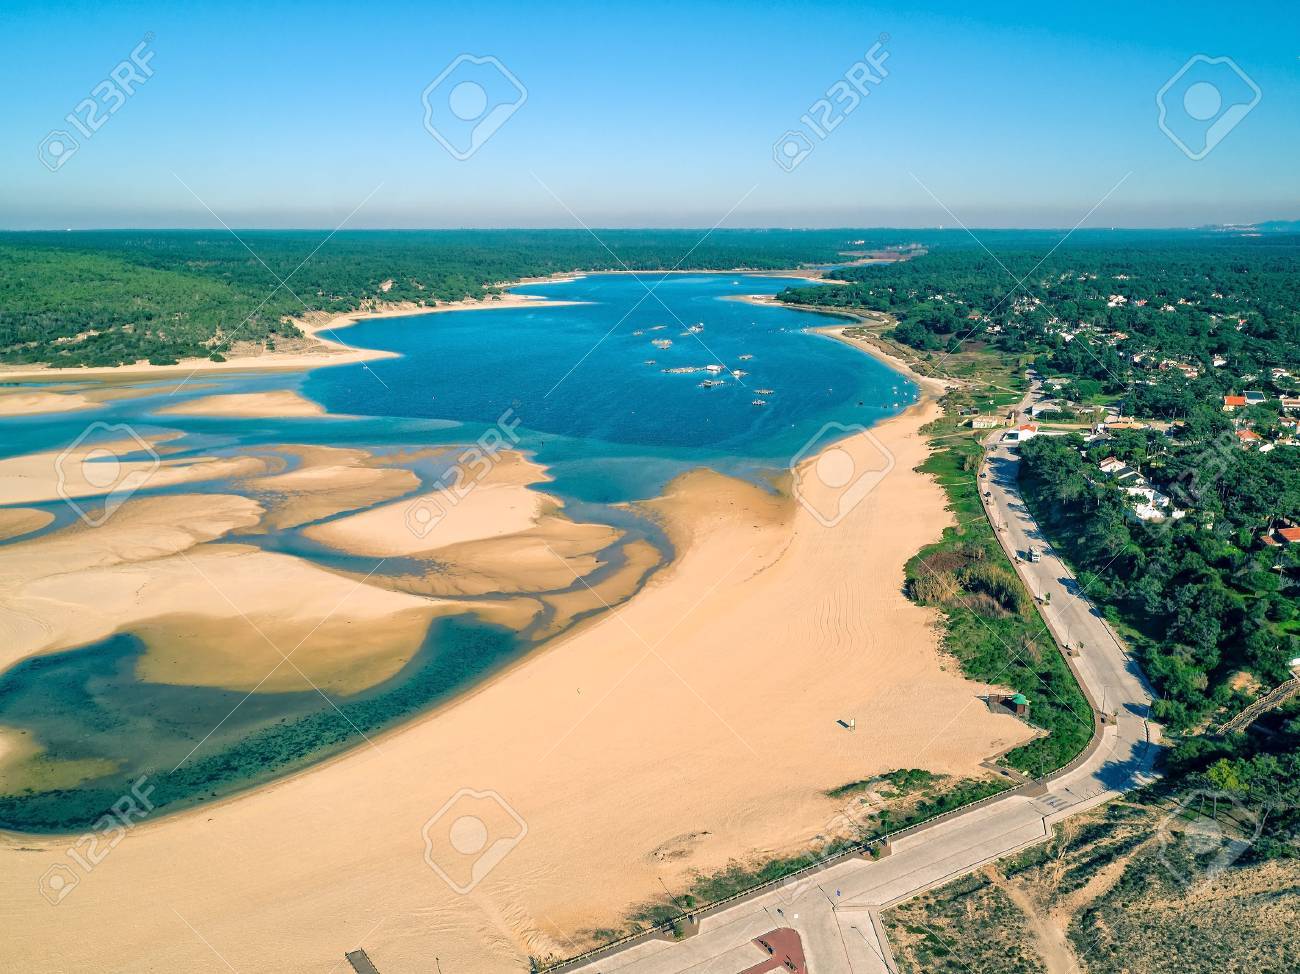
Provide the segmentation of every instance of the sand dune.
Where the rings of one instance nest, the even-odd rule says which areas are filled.
[[[939,486],[913,470],[928,452],[918,428],[935,414],[930,404],[873,431],[894,457],[893,469],[831,529],[794,502],[707,472],[684,477],[652,508],[668,528],[682,556],[624,605],[454,703],[324,766],[248,795],[139,826],[55,909],[37,893],[38,879],[53,863],[66,863],[64,839],[0,837],[0,893],[9,923],[26,933],[7,946],[12,966],[93,970],[109,957],[118,971],[223,970],[214,953],[236,970],[328,971],[360,943],[385,974],[428,970],[435,955],[448,972],[526,971],[526,954],[569,953],[593,927],[618,925],[632,905],[686,884],[689,872],[788,847],[819,832],[836,807],[823,790],[886,769],[917,766],[975,776],[981,758],[1028,737],[1026,725],[975,705],[981,686],[965,681],[937,654],[933,614],[906,601],[901,592],[902,564],[950,522]],[[458,895],[425,863],[425,829],[440,866],[457,880],[469,877],[470,858],[449,852],[445,839],[451,816],[426,824],[463,787],[492,794],[459,797],[501,837],[516,827],[495,794],[527,823],[527,833],[468,895]],[[860,436],[842,447],[867,466],[875,446]],[[313,599],[316,579],[303,578],[292,590]],[[265,602],[268,610],[299,609],[280,595]],[[853,715],[860,729],[849,735],[835,720]]]

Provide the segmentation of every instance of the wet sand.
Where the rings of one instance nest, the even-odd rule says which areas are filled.
[[[38,879],[52,863],[65,862],[66,840],[0,836],[0,894],[24,936],[10,947],[14,964],[92,967],[107,955],[121,971],[215,969],[214,949],[236,969],[318,972],[339,964],[345,951],[363,944],[381,971],[422,971],[436,954],[446,971],[526,971],[528,957],[572,953],[592,928],[619,926],[633,906],[687,885],[690,873],[790,850],[819,833],[837,808],[825,789],[902,766],[977,777],[982,758],[1028,738],[1025,724],[967,705],[986,688],[963,679],[937,651],[936,615],[907,601],[901,591],[903,563],[951,522],[940,487],[913,469],[929,452],[920,430],[938,408],[926,403],[836,447],[863,470],[878,468],[881,448],[893,456],[887,473],[829,528],[800,503],[703,470],[681,478],[646,508],[663,522],[680,556],[625,603],[445,706],[336,759],[255,792],[138,826],[55,910],[37,893]],[[461,788],[488,796],[461,795],[453,815],[479,815],[493,838],[514,834],[496,795],[527,823],[527,833],[468,894],[459,896],[426,862],[423,831],[430,819],[434,860],[456,881],[469,880],[475,857],[448,852],[449,817],[436,815]],[[316,584],[301,576],[258,603],[280,612]],[[799,481],[811,507],[835,507],[808,467]],[[228,519],[251,515],[232,498]],[[856,716],[856,735],[836,722]],[[237,598],[261,597],[252,585]]]

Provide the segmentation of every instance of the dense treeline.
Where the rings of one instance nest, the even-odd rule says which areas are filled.
[[[1022,445],[1023,482],[1044,528],[1087,574],[1090,595],[1116,607],[1133,626],[1146,671],[1162,695],[1156,706],[1158,718],[1179,730],[1197,725],[1218,708],[1239,709],[1247,702],[1233,687],[1233,675],[1245,671],[1269,686],[1288,678],[1286,662],[1300,655],[1300,610],[1288,572],[1300,572],[1300,552],[1257,544],[1258,529],[1282,513],[1300,511],[1300,456],[1287,449],[1264,454],[1238,449],[1207,453],[1198,442],[1180,443],[1183,437],[1140,430],[1086,449],[1081,437],[1038,437]],[[1097,461],[1111,455],[1135,464],[1159,450],[1159,460],[1142,468],[1171,475],[1167,489],[1176,490],[1180,484],[1196,484],[1197,513],[1179,520],[1144,522],[1131,516],[1131,503],[1114,481],[1099,474]]]
[[[790,289],[780,296],[788,302],[885,312],[896,321],[887,337],[914,348],[938,368],[954,353],[988,362],[1006,374],[1031,361],[1065,400],[1152,422],[1086,442],[1081,434],[1035,438],[1022,445],[1022,488],[1047,535],[1076,566],[1087,590],[1125,628],[1158,692],[1156,716],[1181,736],[1170,787],[1198,786],[1271,802],[1300,759],[1300,704],[1264,718],[1267,734],[1224,738],[1197,736],[1289,676],[1287,663],[1300,654],[1300,545],[1279,540],[1277,527],[1300,522],[1300,459],[1295,412],[1281,398],[1300,396],[1300,238],[1293,234],[1235,235],[1219,233],[1078,233],[1056,248],[1057,237],[980,234],[981,243],[922,239],[932,251],[908,262],[842,268],[831,275],[847,284]],[[1098,464],[1111,456],[1123,461],[1186,516],[1144,521],[1134,515],[1134,501]],[[1225,412],[1223,396],[1257,389],[1265,400]],[[1298,825],[1294,801],[1264,834],[1279,836]],[[1259,854],[1294,854],[1299,845],[1272,839]],[[1078,418],[1068,405],[1059,419]]]
[[[1076,378],[1084,389],[1131,397],[1130,407],[1161,415],[1184,415],[1192,405],[1241,388],[1242,377],[1300,364],[1300,236],[1228,237],[1203,234],[1077,234],[1049,254],[1054,241],[1042,236],[1037,247],[1026,247],[1023,236],[1009,237],[1007,246],[946,248],[902,263],[842,268],[829,276],[849,282],[845,286],[790,289],[781,296],[785,301],[888,312],[899,321],[891,336],[902,344],[937,353],[990,346],[1003,354],[1038,353],[1040,367]],[[1159,366],[1168,359],[1200,370],[1197,377]]]
[[[503,281],[582,269],[754,268],[771,269],[834,261],[847,244],[846,231],[614,231],[598,231],[600,240],[586,231],[417,231],[292,232],[240,231],[240,239],[223,231],[0,233],[0,362],[66,365],[116,365],[145,358],[161,363],[187,356],[222,355],[236,342],[270,343],[300,334],[289,319],[309,311],[346,312],[380,300],[432,305],[481,295]]]

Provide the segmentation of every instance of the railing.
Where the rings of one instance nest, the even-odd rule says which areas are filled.
[[[846,848],[823,857],[783,876],[758,883],[730,895],[681,913],[650,928],[632,933],[568,958],[533,968],[539,974],[553,974],[609,955],[634,944],[658,938],[674,929],[683,921],[690,923],[780,886],[793,884],[806,877],[846,860],[871,854],[873,848],[886,846],[892,841],[912,835],[975,809],[1032,789],[1056,776],[1059,771],[1037,779],[1032,779],[1018,786],[969,802],[933,816],[886,836],[852,844]]]
[[[1221,726],[1220,733],[1225,734],[1245,730],[1265,712],[1279,705],[1300,692],[1300,677],[1296,677],[1279,685],[1231,718]]]

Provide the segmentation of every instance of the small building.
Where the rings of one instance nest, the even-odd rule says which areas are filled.
[[[1024,442],[1030,440],[1039,433],[1039,427],[1035,424],[1021,424],[1014,429],[1007,432],[1003,438],[1007,442]]]
[[[1232,412],[1239,408],[1245,407],[1247,403],[1245,396],[1235,395],[1223,396],[1223,404],[1222,411],[1227,412]]]
[[[1237,430],[1235,434],[1243,449],[1249,449],[1257,447],[1263,442],[1263,438],[1253,430],[1248,429]]]
[[[1295,526],[1290,519],[1282,519],[1274,522],[1262,532],[1259,538],[1260,542],[1268,546],[1277,547],[1300,543],[1300,527]]]
[[[1004,423],[1004,421],[994,416],[976,416],[971,419],[970,424],[973,429],[993,429],[1001,427]]]
[[[1029,699],[1022,693],[1017,692],[1012,694],[989,693],[987,701],[990,710],[997,712],[1006,710],[1019,717],[1028,718],[1030,707]]]

